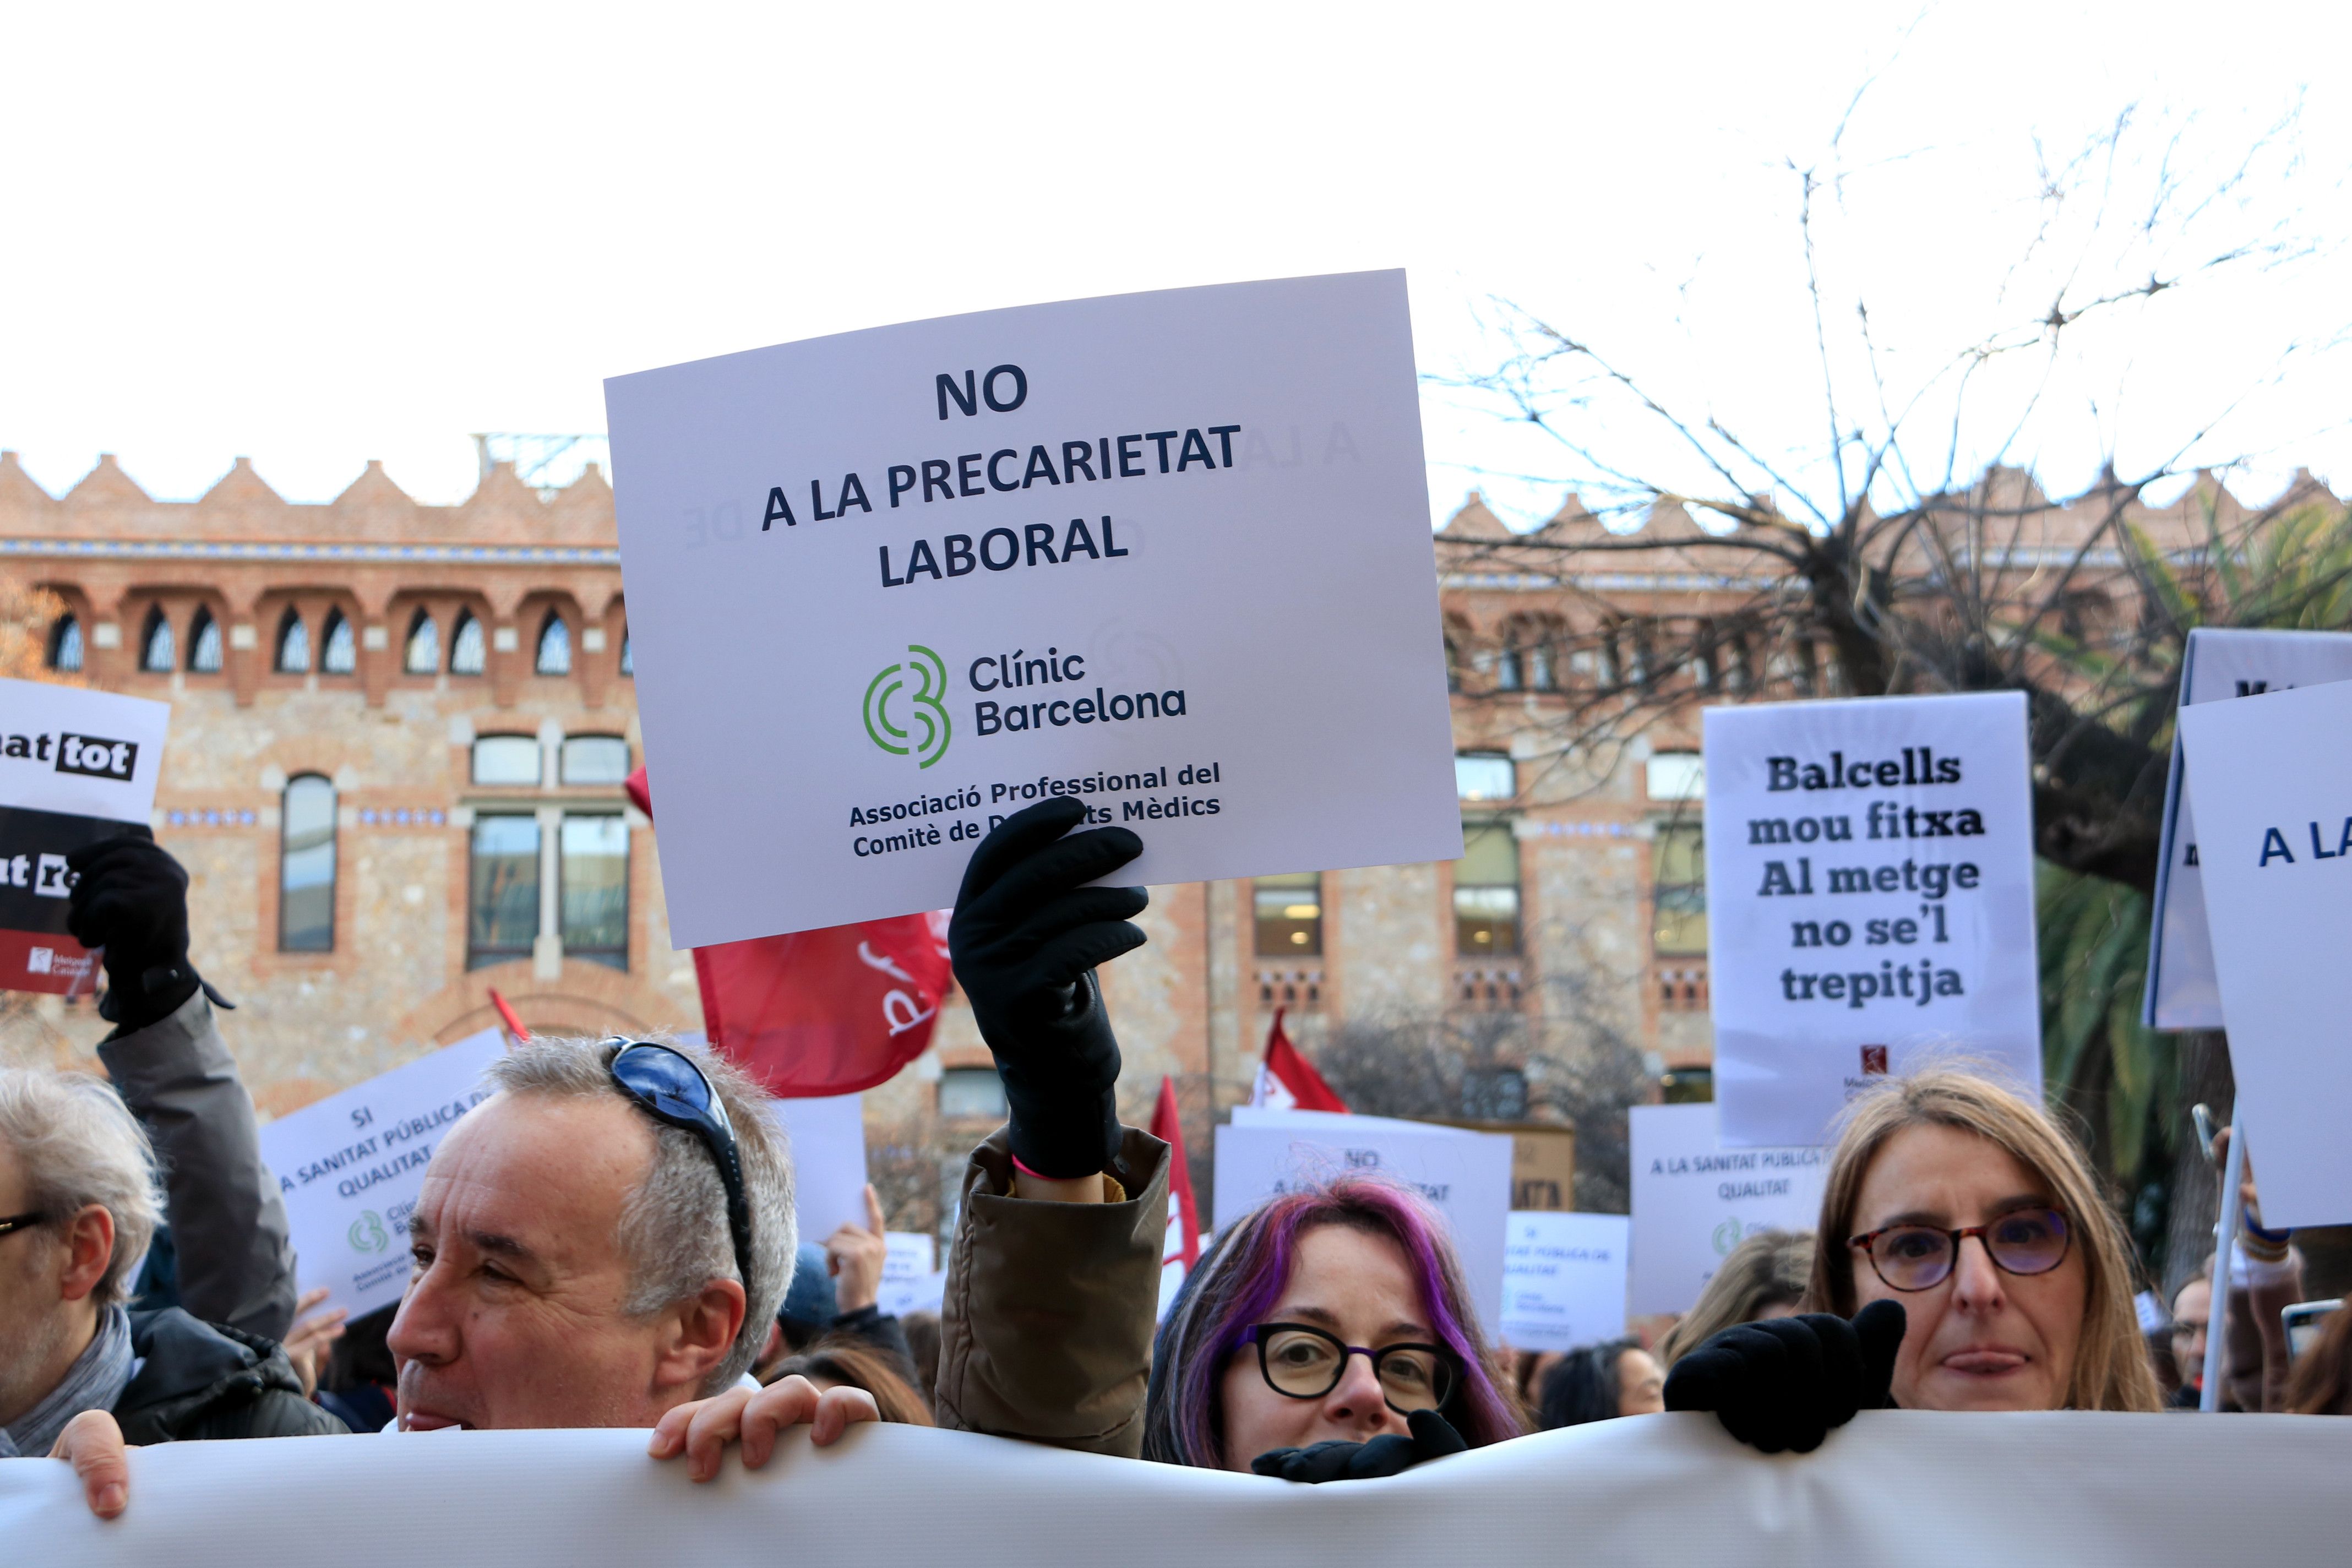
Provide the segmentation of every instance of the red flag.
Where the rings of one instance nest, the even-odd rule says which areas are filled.
[[[1303,1055],[1292,1044],[1283,1027],[1284,1008],[1277,1008],[1268,1036],[1265,1058],[1258,1074],[1251,1100],[1252,1106],[1345,1113],[1349,1109]]]
[[[1164,1076],[1150,1129],[1152,1135],[1169,1145],[1171,1162],[1169,1231],[1162,1266],[1178,1263],[1187,1271],[1199,1260],[1200,1242],[1195,1200],[1186,1156],[1175,1088],[1171,1078]]]
[[[926,1049],[950,979],[944,910],[694,949],[707,1037],[713,1047],[761,1080],[770,1092],[782,1098],[833,1096],[860,1091],[890,1079]],[[626,783],[631,798],[651,816],[646,771],[641,766]]]
[[[529,1043],[533,1038],[507,1000],[496,987],[488,989],[488,995],[509,1037],[509,1050],[514,1044]]]

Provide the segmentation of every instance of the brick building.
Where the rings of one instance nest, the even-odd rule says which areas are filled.
[[[0,569],[59,595],[68,612],[46,635],[52,668],[174,707],[154,826],[194,874],[194,960],[240,1005],[226,1031],[265,1109],[281,1113],[489,1024],[488,987],[499,986],[535,1029],[589,1032],[700,1027],[691,963],[670,949],[650,830],[620,787],[640,757],[611,490],[593,467],[565,489],[538,492],[500,464],[460,506],[420,506],[373,465],[330,504],[287,503],[243,459],[195,502],[153,500],[110,458],[59,498],[0,453]],[[1197,1156],[1215,1111],[1245,1096],[1272,1008],[1286,1005],[1310,1048],[1338,1019],[1507,1011],[1538,1018],[1574,1009],[1642,1048],[1672,1091],[1701,1092],[1709,1058],[1697,713],[1703,702],[1814,689],[1792,651],[1709,647],[1695,631],[1772,583],[1723,576],[1722,552],[1581,555],[1549,546],[1614,542],[1572,497],[1538,534],[1515,538],[1474,495],[1435,539],[1468,853],[1463,861],[1153,889],[1149,944],[1106,976],[1126,1056],[1129,1117],[1145,1118],[1162,1073],[1179,1079]],[[967,1012],[950,1004],[930,1055],[867,1099],[875,1142],[926,1170],[1002,1104]],[[1580,691],[1598,686],[1667,693],[1638,731],[1601,745],[1572,743]],[[100,1026],[47,999],[14,1010],[8,1049],[61,1059],[88,1051]],[[2039,513],[2012,565],[2078,547],[2104,502],[2042,503],[2022,475],[1991,474]],[[2208,505],[2232,519],[2237,502],[2209,481],[2170,509],[2133,508],[2159,543],[2201,542]],[[1697,538],[1689,517],[1668,506],[1647,520],[1645,537]]]

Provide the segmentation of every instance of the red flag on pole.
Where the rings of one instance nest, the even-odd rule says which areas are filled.
[[[1268,1035],[1265,1057],[1251,1098],[1252,1106],[1345,1113],[1349,1109],[1289,1039],[1283,1026],[1284,1008],[1277,1008]]]
[[[488,989],[489,999],[499,1016],[509,1037],[509,1048],[517,1044],[530,1042],[532,1037],[507,1000],[496,987]]]
[[[1162,1265],[1177,1264],[1188,1271],[1199,1259],[1200,1239],[1195,1200],[1187,1161],[1175,1088],[1171,1077],[1164,1076],[1150,1129],[1152,1135],[1169,1145],[1171,1163],[1169,1228]]]
[[[856,1093],[890,1079],[926,1048],[950,980],[944,910],[694,949],[707,1037],[712,1047],[760,1079],[771,1093],[786,1099]],[[646,771],[641,766],[626,783],[631,798],[651,816]]]

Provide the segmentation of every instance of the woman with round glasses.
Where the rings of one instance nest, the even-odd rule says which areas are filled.
[[[1200,1260],[1158,1334],[1147,1400],[1143,1458],[1162,1462],[1322,1480],[1392,1474],[1422,1459],[1519,1436],[1523,1423],[1488,1370],[1489,1352],[1444,1225],[1403,1188],[1365,1178],[1347,1178],[1273,1199],[1234,1226]]]
[[[1933,1070],[1893,1080],[1853,1104],[1830,1164],[1804,1315],[1725,1331],[1675,1364],[1665,1390],[1669,1409],[1717,1409],[1733,1435],[1767,1449],[1809,1449],[1859,1408],[2156,1411],[2160,1402],[2134,1314],[2127,1244],[2077,1145],[2038,1108],[1999,1084],[1962,1071]]]

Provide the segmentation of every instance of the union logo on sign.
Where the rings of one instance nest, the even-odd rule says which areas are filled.
[[[1862,1071],[1865,1076],[1877,1075],[1886,1075],[1889,1071],[1888,1047],[1883,1045],[1864,1045],[1860,1047]]]

